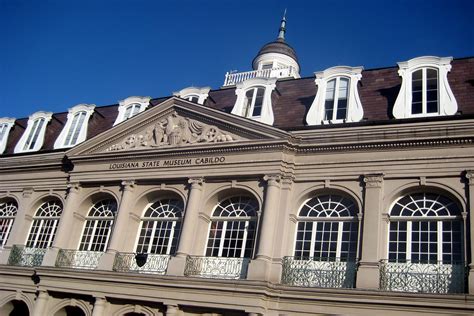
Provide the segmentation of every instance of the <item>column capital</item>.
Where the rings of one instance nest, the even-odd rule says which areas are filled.
[[[367,188],[381,188],[384,178],[384,174],[382,173],[379,173],[375,174],[370,174],[364,175],[364,179],[363,180]]]
[[[199,178],[190,178],[189,177],[188,182],[191,186],[191,189],[197,189],[201,190],[204,182],[204,178],[200,177],[201,178],[197,177]]]
[[[282,178],[281,175],[277,174],[272,174],[268,175],[265,175],[263,178],[263,180],[267,182],[267,186],[279,186],[279,182],[280,183]]]
[[[72,192],[76,193],[80,191],[81,187],[81,186],[80,182],[68,182],[67,185],[68,190],[69,188],[69,192]]]
[[[95,301],[94,305],[105,305],[106,303],[107,302],[105,297],[101,296],[96,296],[95,298],[94,296]]]
[[[468,180],[468,184],[470,185],[474,185],[474,170],[466,170],[466,172],[465,176]]]
[[[122,190],[125,191],[133,191],[136,185],[136,182],[133,180],[124,180],[121,182]]]
[[[25,198],[30,198],[34,191],[34,189],[32,188],[24,188],[22,192],[22,197]]]

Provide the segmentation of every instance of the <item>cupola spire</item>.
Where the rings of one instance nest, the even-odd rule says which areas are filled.
[[[279,32],[277,40],[280,41],[285,41],[286,23],[286,7],[284,13],[280,26],[279,31]]]

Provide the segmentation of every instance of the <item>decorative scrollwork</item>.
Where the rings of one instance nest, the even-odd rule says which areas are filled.
[[[93,251],[85,251],[66,249],[60,249],[56,261],[55,266],[58,267],[68,268],[83,269],[96,269],[103,254],[103,252]]]
[[[42,262],[47,249],[41,248],[35,248],[25,247],[21,245],[13,245],[10,254],[8,261],[8,265],[21,266],[41,266]]]
[[[432,263],[434,264],[422,263],[405,262],[407,263],[390,262],[384,260],[380,262],[380,289],[387,291],[430,293],[442,294],[451,293],[464,293],[467,269],[464,263],[454,264]]]
[[[114,271],[123,272],[128,272],[149,273],[154,274],[165,275],[167,270],[168,264],[170,259],[170,255],[147,254],[146,263],[140,267],[137,264],[136,259],[137,253],[117,253],[115,257],[113,268]]]
[[[187,256],[184,275],[189,276],[219,279],[245,279],[247,275],[248,265],[251,259],[247,258],[237,258],[215,257]]]
[[[357,261],[340,261],[335,259],[321,258],[307,258],[285,257],[283,258],[282,277],[282,283],[288,285],[304,287],[338,288],[353,288],[355,285],[355,278],[357,265]]]

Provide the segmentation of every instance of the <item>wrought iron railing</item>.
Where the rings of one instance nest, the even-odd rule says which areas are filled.
[[[61,267],[81,269],[93,269],[97,268],[100,259],[104,252],[90,251],[86,251],[67,249],[60,249],[55,263],[56,267]]]
[[[442,294],[449,293],[464,293],[466,283],[467,269],[464,263],[446,264],[440,262],[436,263],[390,262],[383,259],[380,263],[380,289],[387,291],[414,292],[427,293],[438,293]]]
[[[20,266],[41,266],[42,262],[47,249],[39,248],[34,248],[26,247],[22,245],[13,245],[9,256],[8,263],[9,265]]]
[[[293,77],[295,74],[295,69],[290,66],[288,67],[274,68],[249,71],[245,72],[227,72],[225,76],[224,86],[230,86],[249,79],[256,78],[272,78]]]
[[[188,276],[221,279],[245,279],[247,275],[248,265],[251,259],[247,258],[234,258],[216,257],[194,256],[187,256],[184,275]]]
[[[170,257],[169,255],[151,254],[122,253],[121,253],[116,253],[113,269],[114,271],[125,272],[130,272],[147,273],[164,275],[166,273]]]
[[[304,287],[340,288],[353,288],[355,285],[355,279],[357,266],[357,262],[355,260],[349,261],[342,261],[337,258],[301,258],[288,256],[283,258],[282,265],[282,283],[288,285]]]

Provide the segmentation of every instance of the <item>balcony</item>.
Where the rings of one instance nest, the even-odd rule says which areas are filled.
[[[85,251],[66,249],[60,249],[54,266],[64,268],[87,269],[91,270],[97,268],[100,259],[104,252],[90,251]]]
[[[225,80],[223,86],[231,86],[249,79],[258,78],[281,78],[292,77],[296,78],[298,74],[296,73],[294,68],[290,66],[291,67],[285,67],[268,69],[264,69],[244,72],[227,72],[225,76]]]
[[[117,253],[115,257],[113,268],[114,271],[123,272],[127,272],[148,273],[152,274],[165,275],[166,273],[170,257],[169,255],[151,254],[122,253]]]
[[[32,267],[41,265],[45,254],[47,249],[41,248],[32,248],[26,247],[22,245],[13,245],[9,256],[8,263],[9,265],[20,266],[30,266]]]
[[[388,260],[382,260],[380,263],[380,289],[387,291],[430,293],[440,294],[453,293],[465,293],[465,289],[467,269],[464,263],[455,264],[431,263],[417,263],[407,262],[403,263],[393,262],[388,262]]]
[[[356,261],[341,261],[334,258],[307,258],[285,257],[283,258],[282,275],[282,283],[287,285],[305,287],[338,288],[353,288],[355,285],[355,280],[357,263]]]
[[[247,275],[248,267],[250,260],[249,258],[235,258],[215,257],[193,256],[187,256],[185,270],[184,274],[187,276],[196,277],[220,279],[245,279]]]

